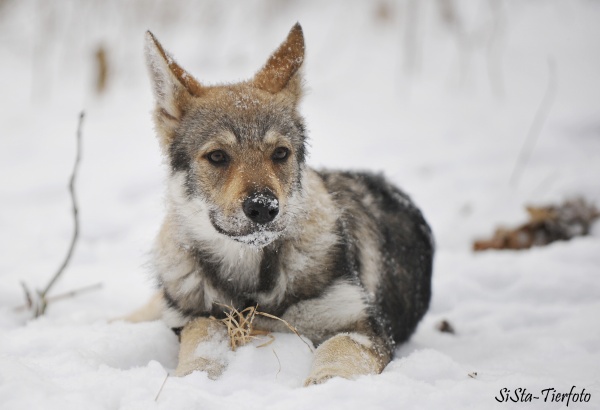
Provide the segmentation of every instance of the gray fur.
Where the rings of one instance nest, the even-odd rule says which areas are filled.
[[[272,94],[249,82],[228,86],[208,87],[192,84],[197,95],[188,95],[179,85],[177,96],[157,95],[176,105],[178,116],[165,117],[159,101],[156,117],[157,129],[170,165],[167,215],[154,250],[154,271],[166,303],[165,319],[171,327],[180,327],[199,316],[224,317],[222,304],[232,305],[239,310],[257,304],[260,310],[286,319],[317,345],[344,331],[369,337],[385,364],[390,360],[395,344],[408,340],[429,306],[434,245],[431,232],[421,213],[407,196],[382,176],[369,173],[314,171],[305,165],[306,140],[304,122],[297,109],[299,87]],[[271,223],[259,224],[247,219],[240,206],[247,196],[265,189],[278,195],[279,213]],[[204,150],[213,145],[227,152],[232,161],[222,165],[209,164]],[[290,157],[280,163],[273,163],[268,152],[275,145],[289,147]],[[265,330],[287,331],[280,322],[262,319],[256,323]],[[177,77],[158,73],[161,89],[168,89],[163,82]],[[151,60],[151,75],[162,66]]]

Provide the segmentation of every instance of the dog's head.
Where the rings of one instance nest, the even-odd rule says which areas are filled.
[[[301,94],[302,80],[300,70],[304,57],[304,40],[301,26],[296,23],[286,39],[251,80],[229,85],[206,86],[200,83],[178,65],[149,31],[146,36],[146,60],[150,72],[156,104],[154,119],[161,147],[171,167],[171,184],[178,185],[171,192],[176,198],[187,224],[195,224],[194,218],[207,220],[218,233],[238,241],[260,246],[270,243],[282,233],[293,217],[292,202],[300,192],[305,160],[305,138],[303,121],[297,110]]]

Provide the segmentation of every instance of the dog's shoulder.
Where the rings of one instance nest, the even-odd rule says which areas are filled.
[[[432,248],[435,246],[431,230],[418,207],[413,202],[409,195],[404,192],[382,174],[364,171],[342,171],[320,170],[318,174],[323,182],[325,187],[342,213],[342,217],[346,219],[348,226],[356,225],[357,230],[364,225],[375,224],[372,228],[381,234],[388,233],[393,235],[394,229],[399,236],[411,235],[418,233],[426,244]]]

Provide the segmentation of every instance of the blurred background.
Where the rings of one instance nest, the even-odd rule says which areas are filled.
[[[448,0],[304,1],[278,0],[226,1],[0,0],[0,211],[0,273],[5,279],[0,296],[16,304],[21,298],[18,281],[42,282],[62,259],[71,235],[70,199],[66,187],[73,163],[78,112],[87,112],[83,128],[83,158],[77,185],[80,204],[81,234],[71,269],[79,273],[64,276],[70,287],[103,278],[117,288],[147,282],[143,266],[162,215],[163,166],[149,115],[153,105],[143,57],[143,33],[150,28],[182,66],[204,83],[230,82],[251,77],[283,39],[296,20],[303,24],[308,52],[305,66],[306,94],[302,107],[310,133],[310,164],[316,167],[366,169],[384,172],[414,198],[432,225],[441,251],[469,253],[474,238],[491,234],[498,223],[518,223],[525,219],[523,204],[556,202],[575,195],[599,201],[600,103],[600,2],[588,0],[506,0],[470,1]],[[516,165],[524,146],[527,159],[520,167]]]

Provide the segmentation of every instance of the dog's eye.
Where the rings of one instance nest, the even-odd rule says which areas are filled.
[[[272,155],[272,159],[276,161],[281,161],[285,160],[288,156],[289,155],[289,151],[287,148],[283,147],[280,147],[276,148]]]
[[[225,152],[220,150],[215,150],[217,151],[210,152],[207,156],[208,160],[213,164],[219,165],[224,164],[230,160]]]

